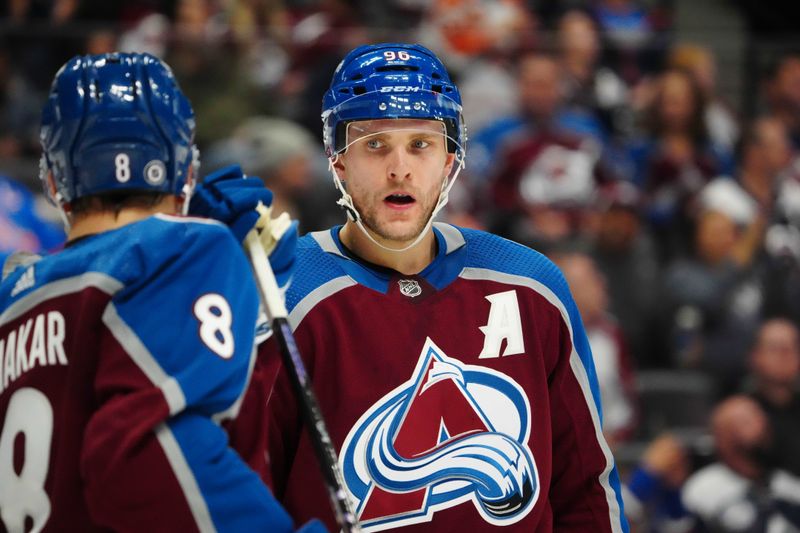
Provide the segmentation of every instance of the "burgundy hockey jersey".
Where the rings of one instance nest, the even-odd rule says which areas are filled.
[[[138,532],[291,531],[293,524],[258,477],[228,445],[227,436],[217,421],[236,411],[245,390],[254,358],[253,341],[258,302],[249,266],[239,244],[222,224],[194,219],[158,216],[80,240],[61,252],[15,270],[0,287],[0,532]]]
[[[589,348],[577,310],[562,275],[550,261],[533,250],[489,234],[436,223],[437,257],[421,274],[410,276],[362,263],[340,245],[337,228],[301,238],[297,272],[287,295],[290,321],[337,451],[347,487],[365,531],[454,532],[500,530],[526,532],[627,532],[622,514],[619,481],[611,454],[602,436],[598,389]],[[251,390],[234,429],[237,446],[273,486],[277,497],[298,521],[321,516],[332,530],[336,529],[325,488],[285,372],[277,364],[275,339],[263,343],[256,373],[262,391]],[[267,434],[251,432],[252,420],[263,416],[269,419]]]

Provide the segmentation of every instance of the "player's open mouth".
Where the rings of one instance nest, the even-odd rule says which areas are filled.
[[[392,194],[387,196],[384,200],[387,203],[393,206],[404,206],[409,205],[415,202],[414,197],[404,194]]]

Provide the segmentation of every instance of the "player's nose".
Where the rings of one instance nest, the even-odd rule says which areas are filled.
[[[410,156],[404,148],[399,146],[391,150],[386,159],[387,171],[387,178],[394,180],[405,180],[411,178],[411,165]]]

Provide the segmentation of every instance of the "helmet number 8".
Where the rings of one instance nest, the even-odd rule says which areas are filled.
[[[128,182],[131,176],[130,161],[128,154],[124,153],[119,153],[114,157],[115,169],[115,175],[118,182],[123,183]]]
[[[406,61],[410,59],[410,54],[407,52],[402,50],[397,52],[393,51],[384,51],[384,58],[388,61],[393,61],[398,59],[401,60]]]

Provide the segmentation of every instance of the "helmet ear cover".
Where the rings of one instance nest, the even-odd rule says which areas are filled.
[[[65,64],[55,76],[42,116],[40,139],[43,150],[40,176],[51,200],[60,205],[68,205],[78,199],[89,196],[131,192],[182,195],[191,167],[198,165],[198,153],[194,144],[195,120],[191,105],[180,89],[169,67],[153,55],[116,53],[91,56],[76,56]],[[55,190],[47,186],[47,173],[52,173]]]

